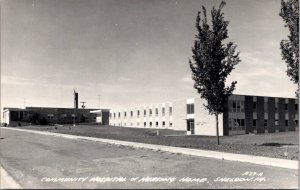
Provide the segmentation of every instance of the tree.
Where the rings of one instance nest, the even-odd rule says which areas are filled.
[[[49,123],[45,117],[41,117],[43,118],[39,121],[40,125],[47,125]]]
[[[36,125],[47,125],[49,123],[45,117],[40,118],[42,117],[37,113],[34,113],[30,116],[29,121],[30,122]]]
[[[298,84],[299,80],[299,7],[298,0],[286,0],[288,1],[281,0],[281,7],[280,14],[279,14],[283,19],[285,23],[285,27],[288,27],[289,31],[288,40],[282,40],[280,44],[282,58],[287,64],[287,74],[290,78],[295,84]],[[299,97],[299,85],[296,92],[296,97]]]
[[[82,113],[80,117],[80,122],[83,123],[85,122],[85,117]]]
[[[226,3],[223,0],[217,10],[214,6],[211,12],[212,26],[209,25],[206,13],[206,8],[202,5],[203,15],[203,20],[200,16],[201,13],[199,11],[196,20],[196,25],[197,33],[195,37],[194,47],[192,49],[193,57],[192,55],[193,61],[189,60],[190,67],[192,72],[192,78],[194,81],[194,87],[203,99],[207,100],[207,104],[204,104],[210,115],[215,115],[216,121],[216,128],[217,142],[219,146],[219,130],[218,115],[224,112],[224,107],[226,99],[231,95],[235,88],[237,82],[233,81],[230,86],[225,86],[226,78],[240,61],[239,54],[235,52],[237,46],[230,42],[225,45],[224,46],[223,41],[228,38],[228,33],[227,28],[229,21],[224,21],[224,14],[222,10]]]
[[[29,118],[29,122],[30,122],[36,125],[40,123],[38,122],[42,119],[40,119],[40,115],[37,113],[33,113]]]

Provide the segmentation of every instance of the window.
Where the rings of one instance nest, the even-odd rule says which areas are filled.
[[[155,112],[157,113],[155,113],[157,117],[158,115],[158,108],[156,108]]]
[[[243,101],[235,100],[237,101],[233,100],[232,103],[232,109],[229,109],[233,111],[231,112],[244,112],[244,102]]]
[[[158,122],[156,122],[156,127],[158,127]]]
[[[256,119],[254,119],[253,122],[253,126],[256,127]]]
[[[257,102],[253,102],[253,110],[256,110],[257,108]]]
[[[162,122],[162,127],[165,127],[165,121]]]
[[[144,127],[146,127],[146,122],[144,122]]]
[[[295,110],[298,111],[298,104],[295,104]]]
[[[152,116],[152,109],[149,109],[149,115]]]
[[[231,106],[235,109],[236,107],[236,101],[233,101],[233,106]],[[235,110],[234,110],[234,111],[235,111]]]
[[[150,122],[150,127],[152,127],[152,122]]]
[[[288,104],[285,104],[285,109],[287,112],[288,108]]]
[[[268,120],[265,119],[264,122],[264,126],[267,127],[268,125]]]
[[[116,116],[116,113],[113,114],[115,119]]]
[[[237,112],[239,112],[241,107],[240,104],[242,102],[238,101],[236,102]]]
[[[170,122],[169,125],[170,129],[172,126],[172,122]]]
[[[49,114],[47,115],[48,119],[51,119],[55,116],[53,114]],[[21,113],[22,113],[22,112],[21,111]],[[23,115],[22,116],[23,118]]]
[[[120,119],[120,113],[119,111],[118,116]]]
[[[131,117],[133,117],[133,111],[131,111]]]
[[[237,127],[241,127],[239,129],[245,130],[244,129],[245,123],[244,119],[234,119],[234,126]]]
[[[169,107],[169,115],[172,115],[172,107]]]
[[[140,113],[139,109],[138,111],[137,109],[137,115],[139,118]]]
[[[295,120],[295,122],[298,126],[298,120]]]
[[[165,116],[165,108],[163,106],[162,111],[162,116]]]
[[[187,104],[187,114],[194,114],[194,104]]]
[[[275,102],[275,111],[278,111],[278,102]]]
[[[144,109],[144,116],[146,116],[146,109]]]
[[[278,120],[275,120],[275,126],[278,126],[279,125]]]
[[[285,120],[285,126],[288,126],[288,120]]]
[[[124,112],[124,117],[126,117],[126,112]]]
[[[240,111],[244,113],[244,101],[239,102],[241,103],[241,110]]]

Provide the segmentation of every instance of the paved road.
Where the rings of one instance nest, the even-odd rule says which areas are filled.
[[[113,145],[90,141],[66,139],[61,137],[55,137],[8,130],[1,128],[0,153],[0,159],[2,167],[24,188],[298,188],[298,171],[252,164],[218,160],[170,153],[166,152],[138,149],[122,146]]]

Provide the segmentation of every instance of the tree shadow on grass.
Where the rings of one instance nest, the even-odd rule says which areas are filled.
[[[276,143],[270,142],[272,143],[264,143],[258,146],[269,146],[278,147],[290,145],[294,145],[296,144],[288,143]]]

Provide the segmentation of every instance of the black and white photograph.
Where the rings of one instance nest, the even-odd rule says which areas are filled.
[[[1,41],[0,52],[1,61],[0,138],[0,189],[298,189],[299,161],[299,0],[0,0]]]

